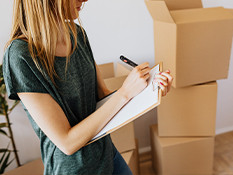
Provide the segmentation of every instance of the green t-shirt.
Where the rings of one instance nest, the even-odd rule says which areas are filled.
[[[3,72],[7,91],[9,99],[19,99],[17,92],[33,92],[46,93],[50,94],[53,98],[60,106],[64,112],[71,126],[74,126],[95,111],[98,98],[97,92],[97,83],[96,72],[93,55],[86,35],[84,39],[80,26],[77,26],[78,36],[77,47],[74,53],[71,55],[66,74],[65,73],[66,57],[55,57],[55,70],[61,79],[55,79],[57,87],[53,85],[50,78],[47,75],[43,76],[34,63],[30,55],[27,42],[19,39],[13,41],[5,52],[3,62]],[[44,165],[44,175],[79,175],[83,174],[87,175],[102,174],[112,174],[113,170],[113,159],[116,149],[113,144],[109,135],[93,143],[82,148],[72,155],[70,156],[66,155],[61,151],[54,144],[43,132],[38,126],[24,106],[24,110],[25,110],[34,130],[39,138],[42,158]]]

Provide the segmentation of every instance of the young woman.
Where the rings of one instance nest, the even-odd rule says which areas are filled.
[[[81,7],[86,0],[14,0],[14,14],[13,27],[11,33],[11,37],[4,55],[3,68],[4,77],[9,98],[21,100],[30,121],[40,141],[42,159],[44,164],[44,173],[45,175],[118,174],[132,174],[129,168],[112,143],[110,136],[107,136],[91,144],[85,146],[88,141],[96,135],[127,102],[142,91],[146,87],[150,69],[148,63],[144,63],[134,68],[125,81],[120,89],[100,108],[96,110],[96,103],[99,99],[110,93],[104,83],[93,57],[86,33],[80,26],[74,24],[73,20],[78,18]],[[168,71],[156,76],[156,81],[161,82],[160,86],[164,96],[169,90],[173,79],[169,72]]]

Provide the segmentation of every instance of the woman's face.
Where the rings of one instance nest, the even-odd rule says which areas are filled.
[[[87,0],[70,0],[70,6],[72,19],[77,19],[79,15],[79,11],[80,11],[83,4],[83,3],[89,1]]]

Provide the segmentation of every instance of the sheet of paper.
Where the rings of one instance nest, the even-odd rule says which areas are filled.
[[[154,75],[159,72],[159,64],[153,68],[150,72],[150,77],[148,81],[148,85],[142,92],[132,99],[118,112],[102,130],[92,139],[92,141],[104,135],[115,128],[117,128],[133,118],[138,115],[140,115],[144,112],[147,112],[149,108],[158,103],[159,97],[158,83],[154,83],[153,84],[152,79],[154,79]],[[96,110],[97,109],[105,103],[113,94],[110,95],[99,102],[98,101]]]

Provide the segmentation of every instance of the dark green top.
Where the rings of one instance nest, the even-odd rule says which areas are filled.
[[[55,70],[61,79],[56,79],[56,84],[58,88],[55,87],[48,76],[44,77],[36,67],[29,52],[27,42],[19,39],[13,41],[7,49],[4,55],[3,64],[3,71],[7,92],[10,99],[19,99],[17,92],[33,92],[46,93],[50,94],[53,98],[62,108],[71,126],[74,126],[95,111],[98,98],[97,93],[97,82],[96,73],[93,56],[87,37],[85,42],[83,35],[79,26],[77,26],[78,36],[77,48],[70,58],[70,62],[65,76],[66,57],[55,57]],[[61,151],[54,144],[43,132],[34,121],[24,106],[24,108],[35,131],[40,140],[41,152],[43,162],[45,167],[44,174],[49,175],[79,175],[83,174],[87,175],[100,174],[112,174],[113,170],[113,157],[116,150],[109,135],[89,145],[82,148],[72,155],[68,156]]]

